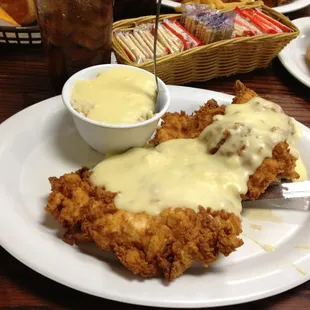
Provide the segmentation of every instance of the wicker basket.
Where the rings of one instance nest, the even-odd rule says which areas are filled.
[[[18,27],[2,26],[0,28],[0,44],[39,44],[41,43],[41,39],[39,26]]]
[[[299,35],[299,30],[290,20],[283,15],[272,9],[263,5],[257,4],[245,6],[249,8],[261,7],[264,13],[279,21],[292,29],[292,33],[286,33],[229,39],[198,47],[182,52],[176,54],[159,57],[157,61],[157,68],[158,76],[167,84],[181,85],[187,83],[205,81],[218,77],[228,76],[241,73],[246,73],[254,70],[258,68],[266,68],[274,57],[293,39]],[[113,35],[113,48],[119,63],[135,66],[153,72],[153,62],[149,61],[141,64],[137,64],[131,61]],[[146,16],[135,19],[129,19],[116,22],[113,26],[113,31],[126,30],[131,29],[137,25],[144,23],[155,21],[155,16]],[[181,14],[171,14],[167,15],[161,15],[160,19],[169,18],[179,18]]]

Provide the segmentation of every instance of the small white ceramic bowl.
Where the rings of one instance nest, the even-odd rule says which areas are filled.
[[[66,107],[71,114],[75,123],[77,129],[82,138],[94,149],[102,154],[123,152],[133,147],[141,147],[150,139],[156,128],[160,119],[167,110],[170,103],[170,95],[167,87],[162,80],[158,79],[159,85],[159,99],[157,107],[157,110],[152,118],[135,124],[122,124],[118,125],[112,124],[111,125],[92,120],[75,111],[71,104],[71,92],[76,80],[84,80],[94,78],[100,71],[109,69],[115,67],[129,67],[129,66],[116,64],[111,64],[107,65],[100,65],[89,67],[78,72],[69,78],[64,85],[62,92],[62,98]],[[151,75],[155,78],[153,74],[147,71],[134,67],[130,66],[131,69],[143,71]]]

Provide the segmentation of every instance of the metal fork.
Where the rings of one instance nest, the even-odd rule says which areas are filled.
[[[161,5],[162,0],[157,0],[157,5],[156,16],[154,34],[154,48],[153,57],[154,73],[156,84],[156,94],[155,107],[158,108],[159,87],[158,83],[157,70],[157,46],[158,28],[159,20]]]

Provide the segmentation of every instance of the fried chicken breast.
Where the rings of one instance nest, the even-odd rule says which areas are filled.
[[[49,197],[47,209],[67,230],[64,236],[64,240],[71,244],[86,240],[93,240],[103,251],[113,251],[122,263],[126,267],[134,273],[146,277],[151,277],[164,275],[166,279],[171,280],[179,276],[195,262],[207,265],[215,261],[221,253],[226,256],[244,243],[237,237],[241,232],[241,226],[240,219],[233,214],[222,211],[214,211],[200,207],[197,213],[190,209],[168,208],[158,216],[151,216],[144,213],[135,214],[120,210],[115,207],[113,200],[116,194],[107,191],[103,188],[92,185],[89,180],[89,170],[84,168],[74,173],[70,173],[58,178],[49,178],[52,185],[52,192]]]
[[[167,280],[172,280],[181,275],[195,262],[205,265],[215,262],[220,254],[227,256],[243,244],[239,236],[242,231],[240,218],[234,214],[224,211],[217,211],[199,206],[199,212],[185,208],[167,208],[158,215],[151,215],[144,213],[132,213],[116,208],[114,201],[117,193],[110,192],[91,183],[90,178],[91,171],[86,167],[74,172],[58,177],[49,178],[52,190],[49,196],[46,209],[66,230],[63,239],[70,244],[77,244],[81,241],[94,241],[102,251],[113,251],[124,266],[133,272],[147,278],[151,277],[164,276]],[[178,113],[166,113],[163,118],[163,122],[150,143],[156,145],[172,139],[189,139],[198,137],[203,130],[212,123],[214,115],[225,114],[225,106],[218,106],[215,100],[209,100],[205,105],[191,115],[187,115],[182,111]],[[255,199],[273,182],[283,178],[291,179],[299,177],[295,171],[296,159],[289,153],[289,145],[285,142],[281,142],[273,149],[272,158],[266,158],[258,169],[248,180],[248,191],[242,199]],[[258,95],[253,91],[248,89],[238,80],[235,85],[236,95],[233,104],[241,104]],[[220,143],[212,152],[216,153],[221,148]],[[221,143],[226,142],[224,137]]]
[[[172,113],[166,113],[163,117],[163,122],[150,143],[157,145],[171,139],[194,138],[198,137],[205,128],[212,123],[212,120],[215,115],[225,113],[225,106],[218,106],[215,100],[209,100],[206,104],[189,116],[186,115],[184,111]],[[272,158],[266,158],[261,165],[249,179],[248,184],[248,193],[242,198],[254,200],[258,198],[272,182],[278,182],[282,179],[286,179],[290,180],[299,178],[299,174],[295,171],[296,163],[296,158],[291,155],[288,143],[282,141],[273,150]],[[247,102],[251,99],[258,96],[256,92],[246,87],[241,81],[237,80],[234,87],[236,95],[233,99],[232,104],[242,104]],[[211,151],[214,155],[229,136],[229,131],[216,148]]]

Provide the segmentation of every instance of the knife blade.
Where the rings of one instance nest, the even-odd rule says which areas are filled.
[[[304,210],[305,211],[310,210],[310,181],[305,181],[303,182],[298,182],[284,183],[274,184],[268,187],[264,193],[260,195],[258,199],[254,201],[246,200],[242,201],[242,207],[249,208],[264,208],[300,210]]]

